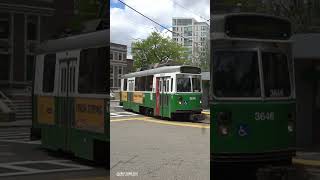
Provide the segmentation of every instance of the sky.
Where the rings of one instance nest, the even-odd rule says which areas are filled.
[[[110,20],[111,42],[115,43],[124,44],[128,46],[128,58],[131,58],[131,42],[147,38],[150,33],[154,31],[161,32],[164,37],[171,37],[171,33],[165,29],[154,23],[127,7],[117,0],[110,0]],[[210,0],[121,0],[138,11],[161,24],[171,30],[172,28],[172,17],[189,17],[194,18],[198,21],[205,21],[204,19],[210,19]]]

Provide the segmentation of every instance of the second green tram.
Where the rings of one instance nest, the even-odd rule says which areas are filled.
[[[121,99],[120,101],[124,109],[126,109],[153,116],[168,118],[174,118],[179,116],[177,115],[185,115],[189,118],[198,120],[202,117],[201,113],[202,109],[201,104],[202,91],[201,86],[201,68],[190,66],[165,66],[161,67],[132,73],[124,75],[121,80]]]
[[[44,42],[38,47],[38,52],[36,61],[33,94],[33,114],[31,136],[41,138],[42,147],[51,150],[59,150],[70,153],[77,157],[88,160],[105,163],[109,169],[110,130],[109,109],[110,102],[108,82],[109,64],[105,59],[109,54],[109,29],[57,39]]]
[[[213,18],[214,26],[211,30],[211,91],[210,100],[211,122],[211,161],[212,165],[234,163],[291,164],[291,160],[295,153],[295,115],[296,109],[294,75],[293,60],[291,50],[291,23],[286,19],[268,15],[247,13],[241,13],[237,14],[231,14],[215,15]]]

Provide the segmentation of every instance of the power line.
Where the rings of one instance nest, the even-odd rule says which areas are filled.
[[[186,9],[185,10],[190,12],[195,15],[206,21],[210,21],[210,19],[206,19],[206,18],[200,15],[200,13],[197,13],[192,10],[189,9],[180,4],[173,0],[169,0],[171,1],[175,4],[182,8],[182,9]]]
[[[174,34],[176,34],[185,39],[190,39],[188,38],[187,38],[178,33],[175,32],[162,25],[154,20],[143,14],[134,8],[125,3],[121,0],[117,0],[134,11],[144,17],[156,24],[163,28],[164,29],[165,29],[170,32]]]

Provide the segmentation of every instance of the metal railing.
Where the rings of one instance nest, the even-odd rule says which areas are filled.
[[[10,98],[8,98],[0,89],[0,109],[4,112],[10,112],[15,111],[15,107]],[[9,105],[10,107],[7,106]]]

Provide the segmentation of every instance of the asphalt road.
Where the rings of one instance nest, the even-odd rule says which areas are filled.
[[[29,141],[29,128],[0,128],[0,179],[3,180],[75,180],[104,180],[109,179],[107,176],[107,172],[105,168],[96,166],[87,162],[82,161],[60,153],[54,152],[49,152],[41,148],[39,141]]]
[[[210,179],[210,173],[209,150],[210,150],[209,137],[210,133],[209,124],[179,121],[180,122],[158,119],[144,116],[129,112],[124,112],[121,108],[114,105],[111,109],[111,163],[111,168],[110,175],[111,179],[150,180],[201,180]]]
[[[215,180],[241,179],[252,180],[261,180],[256,176],[257,172],[245,167],[239,167],[235,169],[229,167],[210,176],[210,160],[209,162],[210,141],[209,114],[206,120],[197,123],[186,120],[175,121],[158,119],[137,114],[132,112],[124,111],[118,102],[111,102],[111,159],[110,166],[111,164],[110,178],[118,180],[154,180],[209,180],[211,178]],[[287,180],[320,180],[320,161],[304,162],[304,161],[297,163],[297,159],[295,159],[297,164],[291,167],[296,170],[290,171]],[[263,180],[275,180],[278,172],[269,176],[270,178],[263,178]]]

